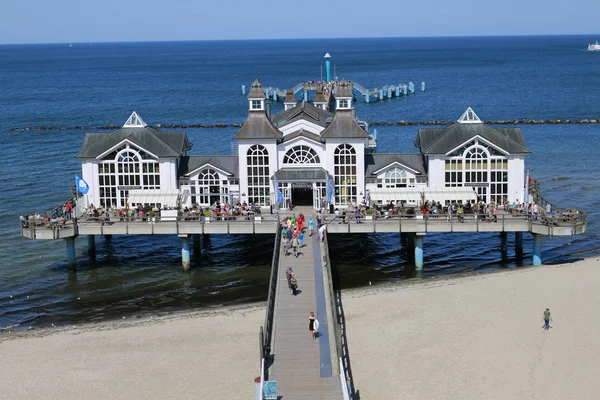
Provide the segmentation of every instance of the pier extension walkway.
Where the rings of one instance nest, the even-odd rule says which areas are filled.
[[[340,377],[339,364],[334,335],[334,319],[328,290],[329,280],[328,275],[323,270],[324,265],[317,233],[310,238],[307,231],[304,243],[296,259],[290,251],[287,256],[285,247],[281,245],[273,319],[273,332],[271,342],[271,364],[268,370],[268,380],[277,382],[277,395],[286,400],[300,399],[323,400],[344,399]],[[290,265],[298,279],[299,291],[295,297],[289,290],[285,270]],[[310,311],[314,312],[319,322],[318,338],[312,340],[308,325]]]

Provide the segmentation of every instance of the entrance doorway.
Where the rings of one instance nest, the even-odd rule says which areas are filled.
[[[292,197],[291,201],[294,206],[313,206],[313,189],[306,187],[299,187],[297,188],[292,188]]]

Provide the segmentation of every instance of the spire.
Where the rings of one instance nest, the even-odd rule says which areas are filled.
[[[134,111],[127,120],[123,126],[123,128],[142,128],[147,126],[147,125],[139,115]]]
[[[482,122],[479,118],[471,108],[472,107],[468,107],[468,108],[462,115],[458,120],[457,122],[463,124],[469,124],[482,123]]]
[[[252,83],[250,93],[249,91],[248,99],[263,99],[263,101],[265,97],[265,93],[263,88],[261,84],[258,80],[259,79],[254,79],[256,80]]]

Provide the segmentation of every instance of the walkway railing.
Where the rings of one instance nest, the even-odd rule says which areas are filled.
[[[333,311],[334,323],[333,323],[337,357],[340,361],[340,379],[344,394],[344,398],[358,398],[355,389],[350,365],[349,348],[347,338],[344,313],[342,305],[341,292],[337,278],[334,280],[330,258],[327,233],[325,233],[324,240],[326,269],[329,284],[328,287],[330,303],[330,309]]]
[[[588,214],[580,210],[568,209],[554,209],[550,216],[545,213],[521,213],[513,214],[501,211],[495,216],[487,214],[413,214],[404,213],[398,214],[391,212],[384,216],[376,215],[367,215],[360,218],[362,225],[356,225],[356,216],[352,212],[338,216],[330,214],[324,216],[324,221],[333,224],[345,224],[343,229],[336,227],[335,232],[360,233],[385,231],[389,232],[432,231],[443,232],[466,231],[507,231],[522,230],[547,235],[575,235],[585,232],[587,224]],[[84,216],[72,219],[54,218],[20,219],[21,235],[32,239],[36,238],[36,233],[41,233],[38,238],[49,239],[58,239],[81,234],[164,234],[168,233],[189,234],[191,230],[199,230],[190,233],[254,233],[258,232],[265,233],[269,225],[278,225],[278,214],[263,214],[252,216],[222,216],[218,217],[188,216],[157,217]],[[244,227],[242,232],[235,227]],[[149,225],[143,229],[144,223]],[[522,223],[520,227],[514,224]]]
[[[267,301],[264,325],[260,327],[260,355],[262,360],[267,359],[270,355],[271,348],[270,347],[273,331],[272,327],[274,312],[276,295],[278,271],[281,245],[281,232],[279,228],[280,224],[278,222],[276,230],[275,241],[272,260]],[[264,370],[263,373],[264,378]]]

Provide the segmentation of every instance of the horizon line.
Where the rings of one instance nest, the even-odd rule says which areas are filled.
[[[455,38],[494,38],[517,37],[550,37],[600,35],[600,34],[576,33],[570,33],[568,34],[516,34],[494,35],[452,35],[440,36],[436,35],[428,36],[376,36],[354,37],[309,37],[287,38],[248,38],[226,39],[184,39],[162,40],[135,40],[113,41],[90,41],[48,42],[31,42],[9,43],[0,43],[1,46],[38,45],[80,44],[115,44],[138,43],[163,43],[186,42],[239,42],[262,41],[278,41],[323,40],[351,40],[374,39],[432,39]]]

